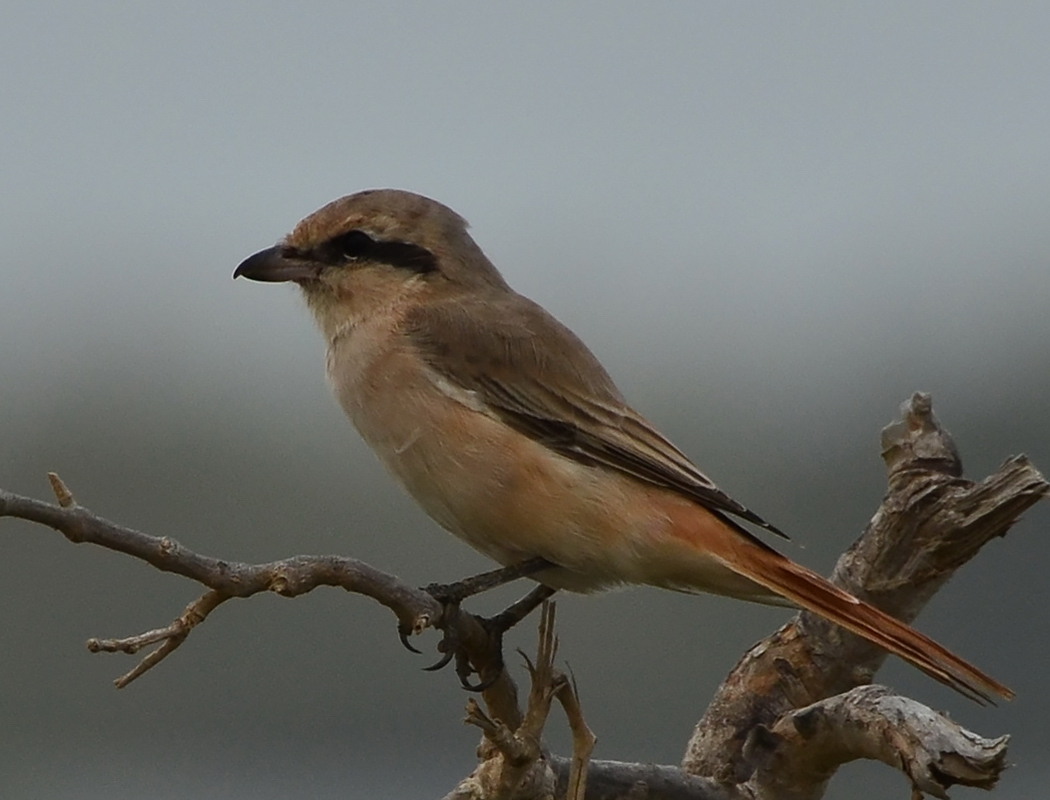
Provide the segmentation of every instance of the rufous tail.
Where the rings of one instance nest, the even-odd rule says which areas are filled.
[[[704,536],[702,549],[734,571],[806,609],[866,639],[909,662],[935,679],[978,702],[992,702],[993,694],[1009,700],[1016,696],[1013,691],[924,634],[834,585],[819,575],[799,565],[765,545],[729,521],[725,521],[725,534],[733,534],[732,538]]]

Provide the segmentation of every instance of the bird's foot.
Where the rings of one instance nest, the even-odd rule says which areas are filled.
[[[539,584],[522,598],[495,616],[484,618],[461,611],[458,601],[443,601],[444,609],[439,626],[444,633],[436,649],[443,654],[438,661],[423,669],[436,672],[454,661],[456,673],[462,687],[470,692],[483,692],[494,684],[502,675],[504,666],[502,647],[504,633],[526,617],[533,610],[557,591]],[[403,636],[402,640],[407,648],[414,650]],[[479,681],[471,682],[472,675],[478,675]]]
[[[428,593],[442,604],[443,610],[438,620],[446,620],[458,612],[458,606],[464,599],[535,573],[551,566],[551,563],[541,558],[532,558],[506,567],[478,574],[450,584],[431,583],[422,589]],[[409,651],[416,654],[422,654],[410,642],[408,637],[416,631],[399,627],[398,633],[400,642]],[[448,659],[444,659],[432,668],[440,668],[448,663]],[[499,615],[500,618],[518,605],[514,604]],[[435,627],[448,628],[445,624],[438,622]]]
[[[492,627],[487,619],[468,614],[460,609],[458,603],[446,605],[446,622],[443,626],[443,636],[436,649],[443,655],[438,661],[424,668],[425,671],[439,671],[454,661],[456,674],[463,689],[473,692],[482,692],[494,684],[503,671],[502,648],[502,632]],[[473,683],[471,678],[476,673],[479,680]],[[481,666],[475,667],[475,661]]]

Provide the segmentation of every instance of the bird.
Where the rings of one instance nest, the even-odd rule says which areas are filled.
[[[438,524],[503,566],[541,557],[551,565],[531,577],[550,588],[584,593],[637,584],[806,609],[899,656],[937,680],[978,701],[1013,697],[1013,691],[927,636],[789,559],[746,528],[743,523],[783,536],[779,529],[725,493],[626,401],[598,359],[575,334],[536,303],[514,291],[471,236],[465,218],[438,201],[401,189],[371,189],[336,199],[303,219],[280,242],[245,259],[233,273],[256,281],[297,283],[327,344],[326,371],[331,388],[347,416],[390,473]]]

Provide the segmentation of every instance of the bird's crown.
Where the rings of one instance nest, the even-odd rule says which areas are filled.
[[[310,252],[322,247],[329,241],[353,231],[359,231],[378,241],[411,243],[432,250],[466,235],[467,222],[452,209],[432,199],[408,191],[392,189],[371,189],[334,200],[303,219],[285,239],[283,244],[300,252]]]

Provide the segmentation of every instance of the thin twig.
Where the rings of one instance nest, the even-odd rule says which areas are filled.
[[[193,628],[205,620],[209,614],[231,597],[213,589],[188,605],[181,615],[168,626],[138,635],[119,639],[88,639],[87,646],[90,652],[119,652],[134,654],[144,647],[162,641],[161,646],[144,657],[135,668],[114,681],[117,688],[123,688],[140,676],[159,663],[183,643]]]
[[[119,640],[90,639],[89,648],[94,652],[134,652],[149,644],[163,642],[160,648],[146,656],[136,668],[116,681],[118,687],[126,685],[173,652],[197,624],[226,599],[270,592],[293,598],[323,585],[334,586],[371,597],[396,613],[400,629],[417,634],[428,627],[444,625],[442,605],[431,595],[359,560],[337,556],[300,556],[262,564],[230,562],[198,554],[168,537],[157,537],[108,521],[76,503],[69,489],[55,473],[48,475],[59,506],[0,490],[0,517],[18,518],[52,527],[75,543],[90,543],[139,558],[160,570],[193,579],[212,590],[193,603],[169,626]],[[476,618],[460,614],[463,625],[478,625]]]
[[[597,738],[586,723],[580,702],[575,676],[571,676],[571,680],[562,677],[556,695],[566,715],[572,736],[573,746],[570,774],[566,794],[566,800],[584,800],[586,789],[589,763]]]

